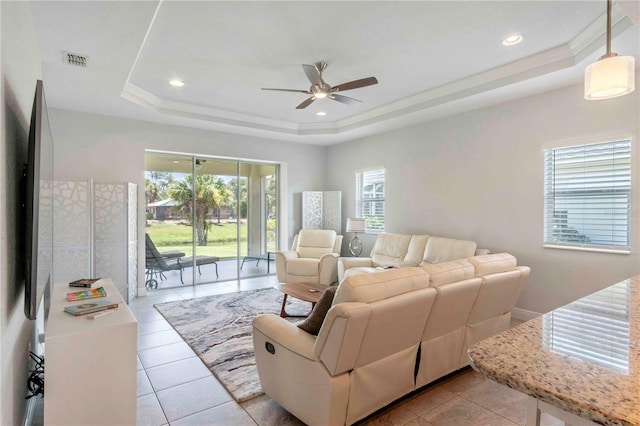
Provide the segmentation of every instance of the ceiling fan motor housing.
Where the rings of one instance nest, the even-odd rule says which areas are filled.
[[[323,84],[313,84],[310,89],[311,93],[317,98],[324,98],[330,93],[331,87],[332,86],[330,86],[324,82],[321,83]]]

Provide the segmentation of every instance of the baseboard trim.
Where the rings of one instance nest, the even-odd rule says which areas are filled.
[[[528,321],[541,315],[543,314],[532,311],[522,309],[518,308],[513,308],[512,311],[512,317],[519,320],[524,321]]]

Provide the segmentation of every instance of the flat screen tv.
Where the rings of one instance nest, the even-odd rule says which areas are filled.
[[[49,125],[43,85],[43,81],[37,80],[29,131],[28,142],[28,153],[27,162],[24,167],[23,182],[23,193],[24,244],[25,250],[21,257],[24,261],[25,291],[24,312],[28,319],[35,319],[39,308],[51,280],[53,261],[53,142]],[[45,299],[45,311],[47,307],[49,301]]]

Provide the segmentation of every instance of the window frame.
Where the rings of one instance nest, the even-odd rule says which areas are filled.
[[[636,156],[634,138],[629,134],[600,137],[587,140],[572,140],[543,147],[543,247],[547,248],[606,253],[621,254],[630,254],[632,248],[635,223],[633,215],[636,172],[634,165]],[[602,194],[602,190],[611,195],[610,204],[614,206],[614,200],[622,195],[626,204],[626,217],[618,213],[618,217],[624,217],[626,223],[622,228],[626,228],[626,240],[621,244],[616,244],[614,234],[621,231],[613,225],[607,229],[611,234],[608,243],[595,243],[590,240],[588,242],[554,241],[548,237],[553,234],[553,226],[558,220],[556,213],[558,209],[555,205],[572,198],[581,200],[585,205],[577,208],[585,213],[591,213],[589,207],[583,207],[589,204],[589,198],[595,198],[596,193]],[[555,195],[557,176],[555,168],[558,164],[558,160],[548,158],[549,155],[567,155],[569,150],[582,149],[589,147],[611,145],[611,151],[615,151],[614,144],[628,144],[623,155],[616,155],[613,161],[622,160],[626,163],[622,168],[625,178],[623,191],[613,183],[608,187],[595,187],[590,190],[584,190],[586,186],[595,184],[587,182],[588,179],[601,178],[603,170],[594,171],[593,166],[587,161],[581,162],[582,167],[586,170],[584,179],[575,181],[585,186],[578,189],[570,190],[573,182],[569,183],[565,182],[564,197]],[[592,217],[582,224],[587,227],[605,218],[609,219],[606,214],[600,212],[601,217]],[[609,178],[620,172],[613,163],[605,170],[604,177]],[[610,161],[604,153],[600,161]],[[566,157],[561,159],[565,161],[564,166],[571,161]],[[578,193],[582,190],[585,194],[580,198]],[[590,236],[586,233],[577,235]],[[615,215],[611,215],[612,222]]]
[[[365,219],[365,233],[374,234],[385,232],[386,212],[385,198],[386,192],[386,169],[380,166],[355,171],[355,185],[356,217]],[[365,176],[368,174],[372,175],[372,180],[376,174],[382,176],[382,180],[378,180],[370,183],[372,185],[378,185],[379,188],[373,188],[373,197],[365,197],[365,182]],[[372,219],[377,220],[381,220],[381,226],[376,227],[370,226]],[[370,212],[373,208],[374,214],[365,214],[366,210]],[[365,208],[365,203],[374,207]],[[378,208],[381,208],[381,213],[375,213]],[[379,191],[380,187],[381,189],[381,197]],[[381,188],[378,184],[382,183]]]

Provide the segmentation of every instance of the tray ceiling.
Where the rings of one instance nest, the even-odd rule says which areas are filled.
[[[603,55],[606,1],[443,1],[265,2],[223,1],[67,2],[31,2],[43,63],[43,71],[49,106],[305,143],[331,144],[580,82],[586,65]],[[353,106],[320,99],[301,111],[294,108],[309,95],[261,90],[262,86],[308,90],[310,85],[301,66],[320,61],[329,63],[322,77],[331,85],[375,75],[379,84],[343,93],[364,103]],[[613,51],[623,55],[633,55],[640,64],[639,2],[615,2]],[[72,66],[63,61],[63,51],[87,56],[87,67]],[[524,42],[507,48],[500,41],[514,33],[523,33]],[[185,81],[184,87],[169,86],[168,81],[175,78]]]

